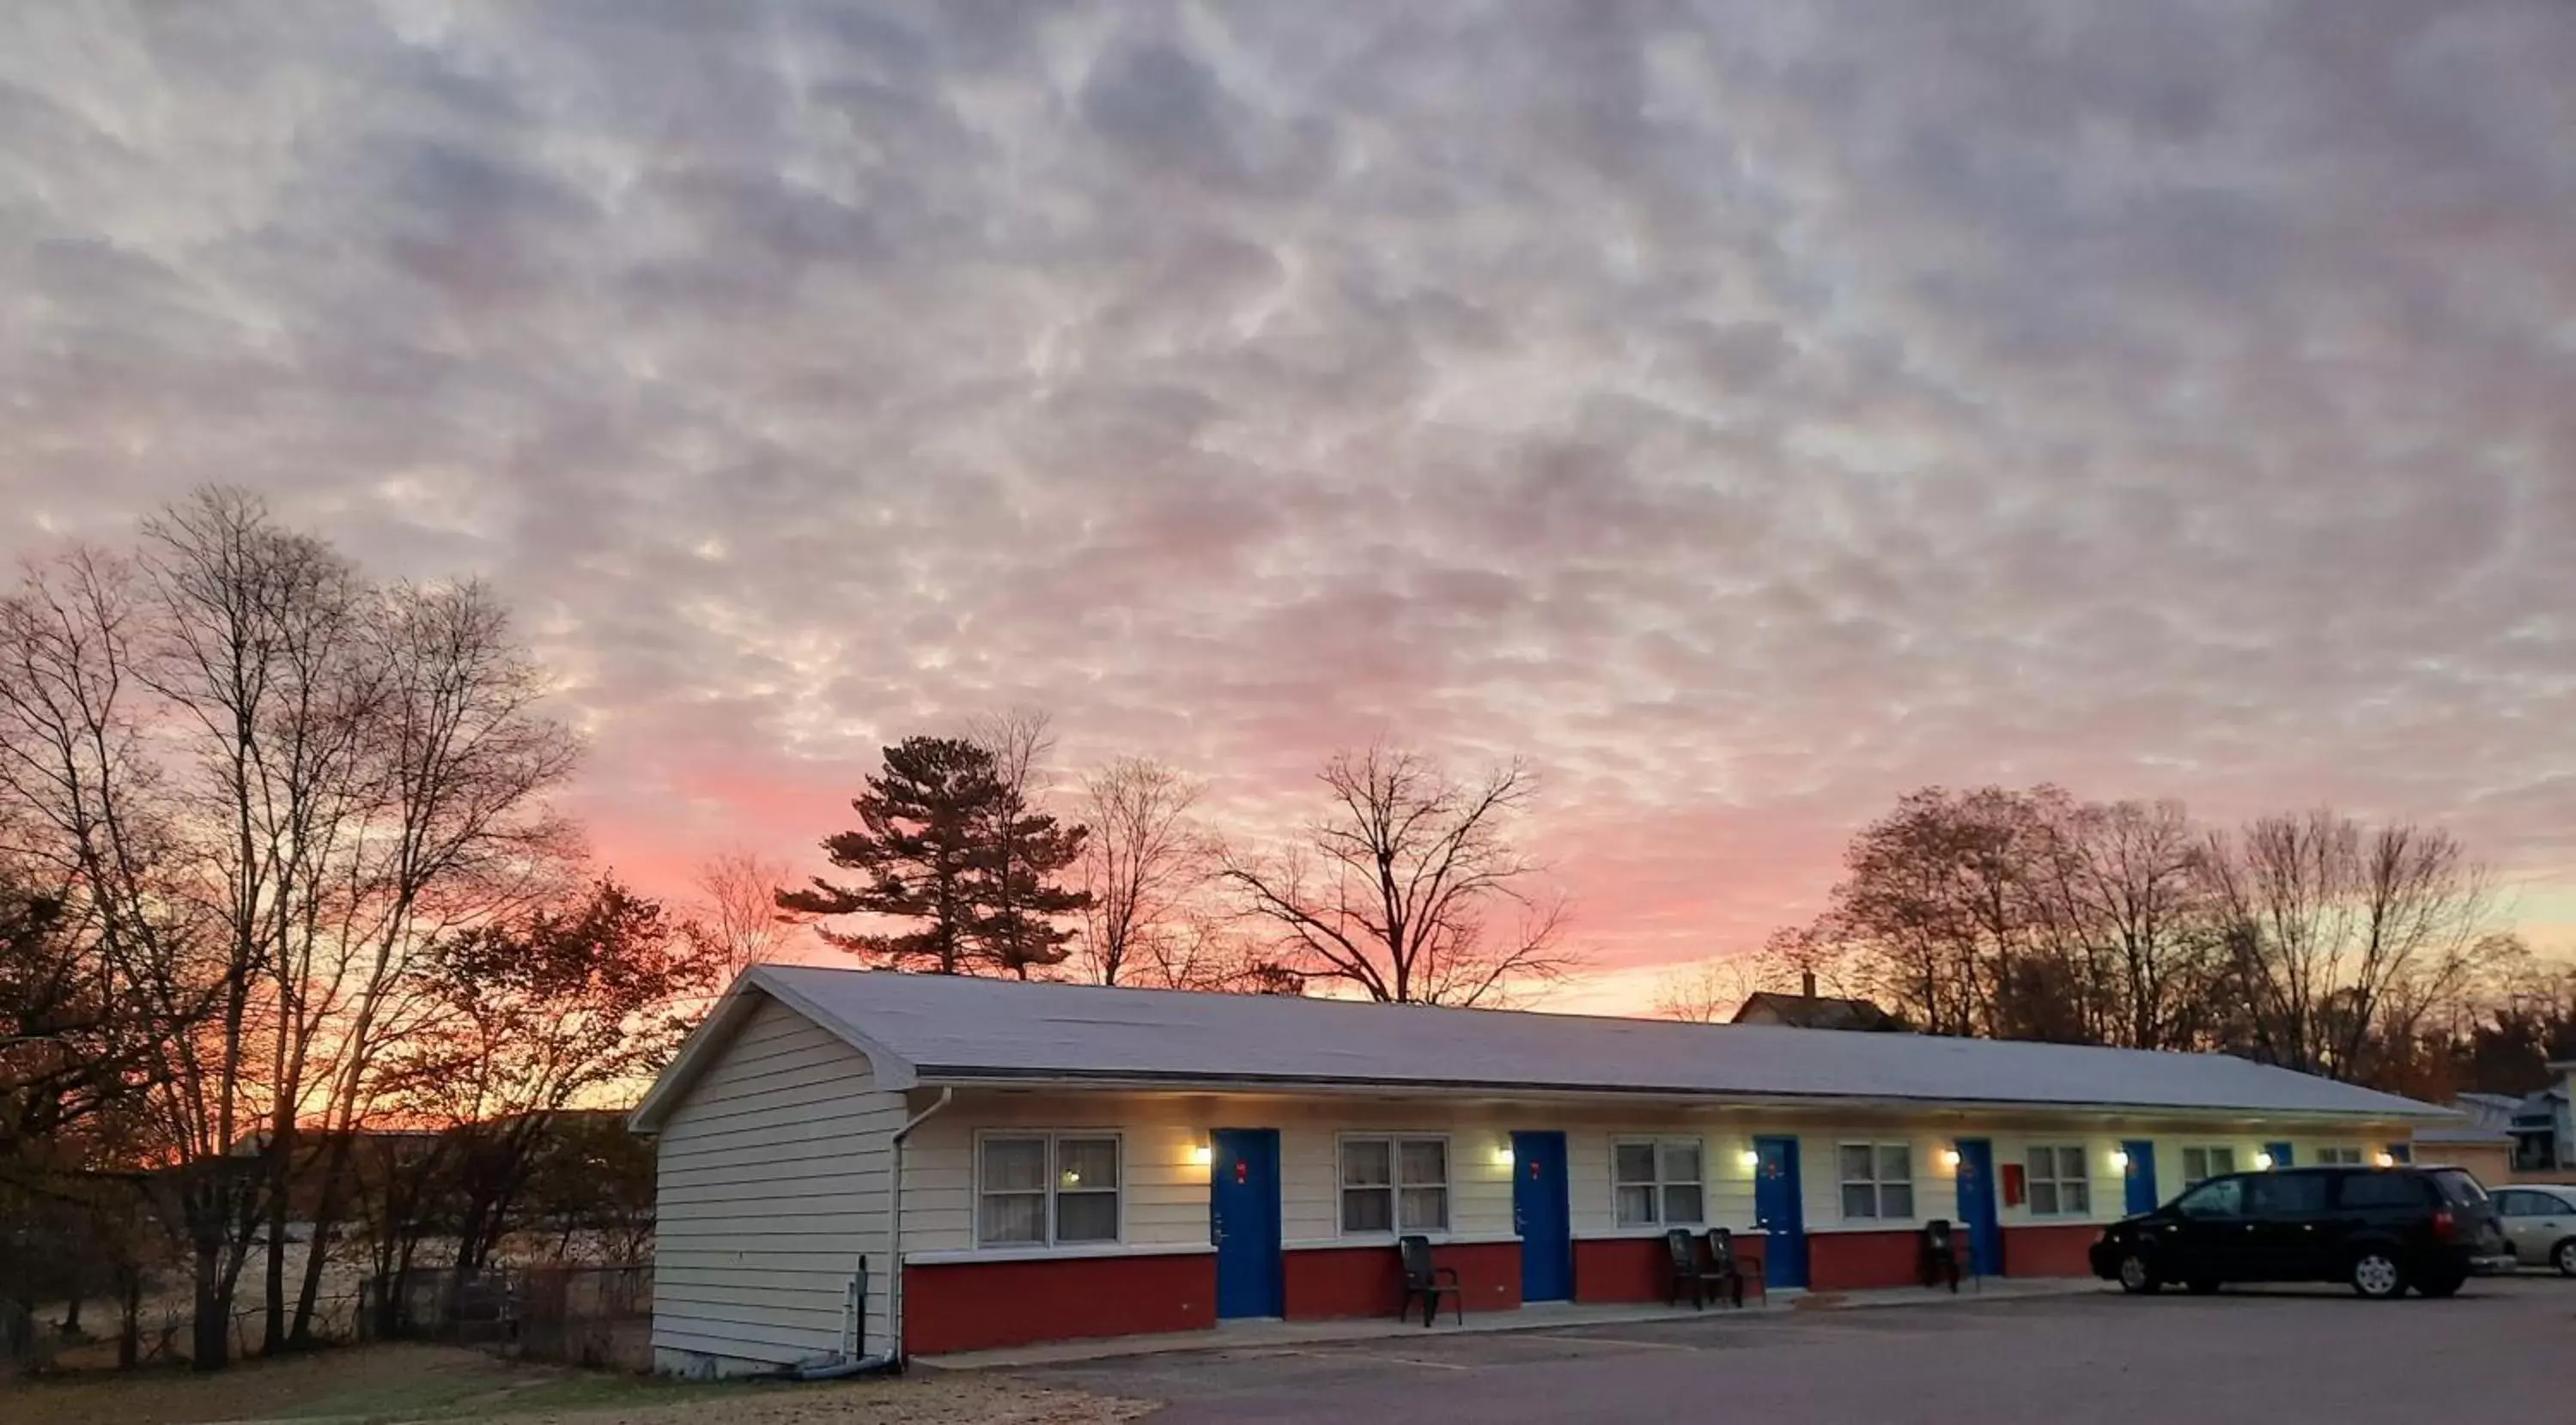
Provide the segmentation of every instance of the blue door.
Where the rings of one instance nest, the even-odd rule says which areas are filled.
[[[1956,1171],[1956,1206],[1960,1223],[1968,1236],[1970,1271],[1981,1276],[2002,1276],[2002,1247],[1991,1141],[1965,1138],[1954,1143],[1960,1160]]]
[[[1755,1225],[1766,1233],[1764,1253],[1766,1285],[1772,1288],[1804,1288],[1808,1281],[1807,1243],[1803,1215],[1803,1195],[1797,1138],[1782,1136],[1765,1136],[1752,1139],[1755,1155]]]
[[[2394,1162],[2401,1164],[2411,1163],[2411,1143],[2387,1145],[2387,1151]]]
[[[2124,1177],[2125,1192],[2124,1211],[2131,1215],[2150,1213],[2161,1205],[2157,1180],[2154,1144],[2149,1140],[2127,1140],[2122,1143],[2121,1150],[2125,1158]]]
[[[2270,1159],[2269,1167],[2276,1169],[2285,1169],[2295,1166],[2293,1145],[2285,1141],[2278,1141],[2265,1144],[2263,1150]]]
[[[1562,1132],[1513,1132],[1512,1139],[1515,1226],[1520,1239],[1522,1270],[1521,1296],[1524,1302],[1568,1300],[1572,1292],[1572,1255],[1568,1185],[1566,1175],[1566,1138]]]
[[[1279,1133],[1272,1129],[1221,1129],[1211,1132],[1211,1239],[1217,1250],[1217,1314],[1221,1319],[1283,1316],[1279,1163]]]

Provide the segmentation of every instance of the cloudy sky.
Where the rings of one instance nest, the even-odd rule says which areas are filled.
[[[1609,974],[1574,1002],[1633,999],[1658,964],[1741,946],[1820,901],[1847,833],[1916,784],[2055,779],[2091,796],[2179,795],[2213,818],[2315,803],[2450,822],[2516,879],[2525,918],[2576,939],[2576,94],[2576,13],[2561,0],[1975,4],[809,3],[805,0],[123,5],[12,4],[0,25],[0,544],[122,536],[138,513],[207,479],[248,484],[386,574],[483,573],[510,593],[595,747],[579,797],[603,857],[649,881],[727,843],[794,855],[832,827],[879,743],[1014,702],[1053,709],[1068,766],[1144,751],[1201,774],[1237,825],[1286,825],[1330,750],[1388,732],[1464,765],[1525,752],[1545,777],[1539,841]]]

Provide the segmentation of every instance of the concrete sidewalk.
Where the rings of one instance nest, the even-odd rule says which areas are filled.
[[[1966,1305],[2097,1293],[2111,1289],[2095,1279],[1995,1279],[1964,1286],[1958,1294],[1916,1287],[1816,1293],[1786,1289],[1766,1301],[1758,1296],[1741,1309],[1715,1305],[1704,1311],[1655,1305],[1542,1303],[1507,1312],[1469,1314],[1463,1326],[1448,1316],[1427,1329],[1417,1316],[1400,1321],[1384,1317],[1312,1321],[1248,1320],[1225,1322],[1211,1330],[1083,1340],[912,1358],[911,1366],[954,1371],[998,1370],[1197,1351],[1256,1350],[1334,1343],[1435,1338],[1691,1320],[1718,1321],[1802,1312]]]

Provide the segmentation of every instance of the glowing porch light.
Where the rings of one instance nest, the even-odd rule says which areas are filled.
[[[2114,1170],[2125,1172],[2130,1164],[2130,1158],[2125,1150],[2113,1149],[2109,1155],[2109,1163]]]
[[[1202,1167],[1211,1166],[1213,1159],[1212,1144],[1202,1142],[1194,1145],[1191,1149],[1190,1157],[1193,1164]]]
[[[1749,1148],[1739,1153],[1739,1162],[1742,1167],[1749,1171],[1757,1169],[1760,1163],[1760,1154],[1755,1150]]]
[[[1960,1152],[1954,1147],[1943,1149],[1940,1155],[1940,1160],[1946,1168],[1955,1169],[1959,1166],[1962,1160]]]
[[[2274,1164],[2273,1156],[2267,1152],[2259,1151],[2253,1157],[2254,1166],[2258,1170],[2268,1171],[2273,1168]]]

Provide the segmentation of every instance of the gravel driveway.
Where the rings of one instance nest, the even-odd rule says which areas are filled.
[[[2576,1422],[2576,1283],[2531,1277],[2474,1283],[2455,1300],[2369,1303],[2327,1288],[2132,1299],[2106,1294],[1994,1303],[1812,1313],[1270,1350],[1204,1351],[1018,1372],[1020,1379],[1173,1404],[1150,1418],[1163,1425],[1425,1419],[1479,1422],[1739,1418],[1765,1421],[1947,1425],[2171,1425],[2269,1425],[2310,1419],[2362,1425],[2452,1418]]]

